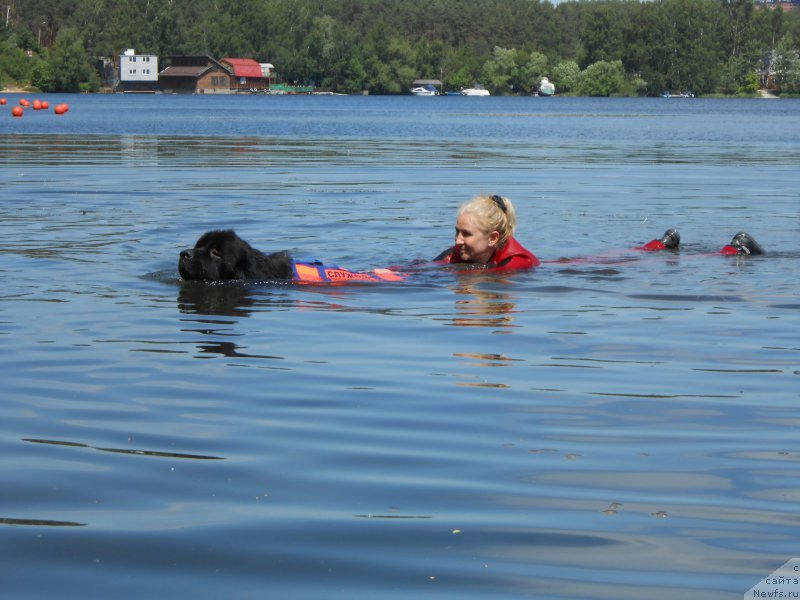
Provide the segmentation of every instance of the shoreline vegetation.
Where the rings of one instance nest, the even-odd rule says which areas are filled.
[[[237,0],[227,3],[199,0],[189,3],[141,3],[136,0],[8,0],[0,32],[0,86],[55,92],[99,92],[105,88],[117,89],[120,54],[127,49],[158,57],[158,71],[171,64],[171,57],[247,58],[275,65],[275,81],[341,94],[408,95],[415,80],[440,80],[442,93],[482,85],[493,95],[533,96],[546,77],[561,95],[643,97],[687,92],[702,97],[759,97],[762,88],[780,96],[800,93],[800,10],[784,10],[780,3],[768,5],[762,0],[665,0],[653,2],[566,0],[554,2],[535,0],[397,0],[381,4],[370,0]]]
[[[725,98],[734,99],[738,98],[743,99],[767,99],[796,98],[800,97],[800,94],[776,94],[774,90],[766,89],[762,88],[753,93],[732,95],[716,94],[708,94],[703,97],[708,98],[724,99]],[[54,93],[52,92],[44,92],[35,88],[29,87],[21,87],[14,85],[8,85],[0,89],[0,94],[16,94],[18,95],[31,94]],[[82,92],[85,93],[108,94],[120,93],[108,88],[92,92]],[[581,97],[577,94],[556,94],[567,97]],[[238,95],[249,95],[244,93]],[[364,95],[362,94],[353,94],[356,95]],[[637,97],[635,96],[626,96],[629,97]]]

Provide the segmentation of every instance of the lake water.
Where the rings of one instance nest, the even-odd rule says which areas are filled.
[[[70,102],[67,115],[29,111],[21,119],[0,108],[0,342],[2,386],[0,405],[0,592],[4,598],[467,598],[736,599],[800,550],[800,101],[524,98],[48,96],[49,103]],[[518,239],[545,262],[534,271],[491,277],[421,267],[404,283],[338,286],[180,284],[177,255],[207,229],[232,227],[255,246],[365,270],[432,257],[451,243],[456,207],[481,191],[509,196],[519,211]],[[739,230],[748,230],[769,253],[761,257],[727,257],[716,253]],[[681,232],[681,252],[648,254],[624,251],[661,235],[670,226]]]

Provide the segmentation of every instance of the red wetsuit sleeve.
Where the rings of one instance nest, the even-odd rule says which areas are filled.
[[[639,248],[644,251],[657,251],[667,249],[666,245],[662,241],[657,239],[654,239]]]

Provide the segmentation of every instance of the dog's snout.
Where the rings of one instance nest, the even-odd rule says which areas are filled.
[[[182,259],[191,260],[192,258],[192,250],[186,250],[180,251],[180,258]]]

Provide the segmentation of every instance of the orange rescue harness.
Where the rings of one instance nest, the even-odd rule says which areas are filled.
[[[299,283],[335,283],[355,281],[369,281],[373,282],[388,281],[395,282],[405,280],[405,276],[389,269],[378,268],[368,272],[354,272],[335,265],[325,265],[317,260],[307,261],[292,260],[293,280]]]

